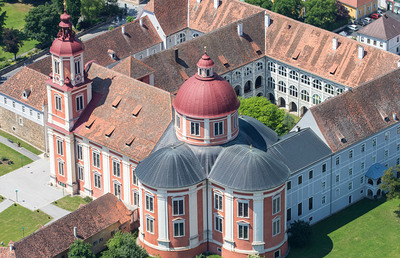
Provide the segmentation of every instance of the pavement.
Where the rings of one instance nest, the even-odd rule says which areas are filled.
[[[16,143],[12,143],[6,138],[2,136],[0,136],[0,143],[2,143],[11,148],[22,154],[35,161],[40,159],[40,157],[22,147],[18,147]]]

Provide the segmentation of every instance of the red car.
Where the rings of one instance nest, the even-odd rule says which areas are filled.
[[[379,17],[380,16],[376,13],[374,13],[368,16],[373,19],[378,19]]]

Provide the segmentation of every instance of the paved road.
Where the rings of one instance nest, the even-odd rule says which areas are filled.
[[[22,147],[18,147],[16,143],[12,143],[5,138],[6,137],[0,136],[0,142],[17,151],[23,155],[24,155],[31,159],[35,161],[40,159],[40,157],[36,155]]]
[[[53,221],[52,219],[48,224],[52,223],[62,217],[70,213],[70,211],[65,210],[56,206],[52,204],[49,204],[39,209],[41,210],[49,215],[53,217]]]

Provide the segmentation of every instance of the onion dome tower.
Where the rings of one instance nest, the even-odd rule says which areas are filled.
[[[238,110],[240,103],[233,88],[226,80],[214,73],[214,61],[205,53],[197,63],[198,71],[195,75],[190,78],[182,85],[177,94],[173,106],[176,112],[175,119],[175,129],[178,139],[185,142],[196,145],[217,145],[225,143],[233,139],[237,136],[239,131],[238,120]]]

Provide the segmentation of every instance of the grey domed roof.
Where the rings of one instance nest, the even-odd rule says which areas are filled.
[[[205,172],[198,160],[190,148],[181,143],[177,143],[176,145],[162,148],[150,155],[139,163],[135,171],[135,173],[141,182],[149,186],[164,188],[181,188],[190,186],[200,182],[206,178]]]
[[[227,148],[222,151],[218,157],[210,173],[210,179],[224,186],[234,189],[246,191],[260,191],[270,189],[282,185],[287,179],[290,173],[289,169],[285,164],[270,156],[268,153],[261,150],[244,145],[236,145]]]

